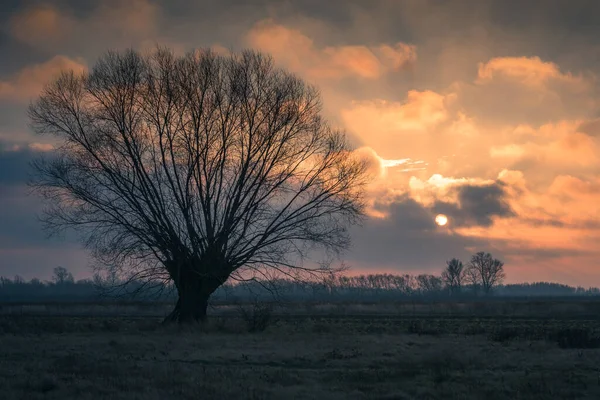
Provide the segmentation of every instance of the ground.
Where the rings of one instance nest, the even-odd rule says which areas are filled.
[[[273,316],[263,332],[248,332],[248,321],[231,317],[214,317],[203,327],[160,327],[155,317],[5,314],[0,317],[0,398],[7,399],[384,399],[600,399],[600,343],[596,335],[600,330],[600,321],[588,317],[534,318],[530,316],[485,316],[335,315]]]

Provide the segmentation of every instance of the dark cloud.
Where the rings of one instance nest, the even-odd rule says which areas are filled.
[[[494,217],[510,217],[515,215],[513,211],[508,203],[507,194],[502,183],[496,182],[488,185],[461,185],[455,189],[458,201],[458,203],[453,203],[441,201],[436,201],[432,208],[433,212],[447,215],[451,220],[453,225],[462,227],[467,226],[492,226]]]
[[[30,139],[28,125],[27,112],[24,104],[14,103],[5,99],[0,99],[0,149],[3,141],[5,144],[9,141],[13,142],[22,139]]]
[[[0,184],[0,219],[2,223],[0,226],[0,250],[5,250],[13,248],[36,246],[40,246],[44,247],[56,245],[56,241],[48,241],[46,234],[42,231],[42,226],[38,219],[38,217],[44,206],[38,198],[30,194],[27,186],[7,186]]]
[[[86,277],[90,275],[88,268],[88,262],[86,253],[79,244],[74,234],[70,233],[56,237],[50,237],[46,234],[38,217],[42,213],[44,205],[41,199],[30,193],[27,187],[11,178],[13,182],[9,185],[0,182],[0,276],[13,276],[18,274],[28,279],[35,277],[48,278],[53,268],[59,265],[67,267],[79,277]]]
[[[501,258],[504,254],[503,250],[508,248],[509,242],[500,240],[491,241],[484,238],[469,237],[457,233],[453,228],[473,226],[492,226],[494,217],[512,217],[514,213],[507,201],[507,194],[503,183],[496,182],[486,185],[463,185],[455,188],[458,204],[438,201],[431,207],[427,207],[405,195],[394,198],[391,202],[379,202],[375,204],[375,209],[388,215],[385,219],[369,218],[362,227],[353,230],[353,246],[348,255],[350,264],[355,263],[364,268],[379,268],[396,269],[400,271],[423,271],[438,272],[444,265],[445,260],[455,257],[466,260],[476,251],[489,251]],[[449,225],[442,227],[438,226],[434,220],[437,213],[446,214],[450,220]]]
[[[491,249],[490,244],[484,239],[466,237],[454,232],[450,226],[444,227],[437,226],[434,221],[435,213],[414,200],[406,196],[399,196],[386,206],[379,204],[378,209],[390,213],[387,219],[369,218],[360,228],[356,228],[353,232],[353,245],[347,256],[350,265],[356,264],[360,269],[371,268],[375,270],[383,268],[404,271],[422,271],[439,272],[443,267],[446,260],[455,257],[467,260],[473,249]]]
[[[480,186],[470,185],[465,185],[461,186],[457,189],[458,195],[458,200],[461,210],[471,217],[480,225],[488,226],[492,224],[492,217],[496,216],[503,217],[513,216],[514,214],[507,201],[507,196],[503,184],[497,182],[492,184]]]
[[[23,185],[28,181],[31,172],[30,163],[40,155],[37,152],[33,151],[27,147],[13,150],[8,144],[4,144],[0,141],[0,185]]]
[[[60,246],[61,240],[54,239],[49,241],[46,234],[42,230],[42,226],[38,219],[43,210],[43,201],[33,193],[27,185],[34,172],[30,163],[38,158],[51,156],[52,152],[48,152],[43,156],[39,152],[27,146],[10,145],[0,142],[0,222],[0,249],[17,248],[23,246]]]
[[[32,194],[26,184],[30,176],[29,163],[40,156],[39,152],[34,151],[27,146],[22,145],[18,148],[11,144],[0,142],[0,276],[11,276],[18,274],[30,278],[38,275],[45,278],[46,272],[51,273],[53,267],[60,265],[68,266],[74,271],[83,271],[87,265],[82,257],[82,252],[73,234],[60,237],[48,238],[38,217],[42,213],[44,205],[41,199]]]
[[[375,271],[382,269],[404,272],[423,272],[438,273],[445,266],[445,261],[454,257],[468,262],[472,254],[478,251],[491,252],[495,257],[505,261],[509,269],[515,262],[522,266],[523,262],[533,265],[569,257],[589,257],[595,254],[594,250],[563,247],[532,247],[531,243],[526,244],[517,239],[495,239],[491,240],[481,237],[463,236],[452,229],[468,222],[483,224],[489,223],[487,211],[499,216],[507,216],[511,214],[497,198],[504,198],[497,190],[485,186],[480,190],[474,190],[470,187],[464,191],[463,197],[471,200],[475,198],[482,200],[481,204],[464,210],[459,207],[452,209],[450,204],[445,211],[452,217],[448,226],[440,227],[435,224],[434,218],[438,210],[433,207],[429,209],[407,196],[399,196],[386,206],[379,204],[378,211],[389,212],[389,219],[368,218],[364,225],[353,230],[353,246],[346,256],[349,265],[362,271],[371,269]],[[542,222],[536,220],[531,223],[555,226],[555,221]]]

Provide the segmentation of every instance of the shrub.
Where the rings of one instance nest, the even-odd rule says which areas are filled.
[[[518,339],[523,336],[523,332],[520,331],[519,328],[511,327],[504,327],[495,330],[488,335],[489,340],[502,343],[505,342]]]
[[[239,308],[240,315],[245,322],[249,332],[262,332],[269,326],[272,321],[273,309],[271,305],[266,303],[262,303],[258,301],[255,301],[249,305],[241,305]]]
[[[415,320],[410,322],[407,327],[407,333],[411,334],[426,335],[440,335],[442,332],[439,326],[428,326],[424,322],[419,320]]]
[[[559,347],[564,349],[575,348],[579,349],[590,348],[600,348],[600,338],[592,333],[589,329],[581,328],[565,328],[556,332],[555,339]]]

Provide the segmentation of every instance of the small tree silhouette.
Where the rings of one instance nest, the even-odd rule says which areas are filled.
[[[463,283],[465,279],[465,275],[466,271],[463,264],[459,259],[454,258],[446,262],[447,265],[441,275],[442,281],[445,287],[448,288],[451,294],[460,293]]]
[[[479,252],[472,256],[467,271],[467,279],[477,290],[480,286],[485,294],[489,294],[492,290],[494,286],[502,283],[505,277],[505,273],[503,268],[504,264],[503,262],[492,257],[491,253]]]
[[[53,271],[52,281],[56,284],[74,283],[74,279],[73,275],[65,268],[60,266],[54,268]]]

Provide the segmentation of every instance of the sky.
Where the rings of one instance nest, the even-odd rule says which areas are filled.
[[[49,278],[53,267],[65,266],[79,278],[90,277],[90,258],[72,235],[48,239],[36,217],[44,205],[27,191],[28,161],[52,149],[53,143],[34,134],[28,124],[26,108],[46,84],[65,68],[85,72],[105,50],[132,48],[145,51],[162,44],[180,55],[197,47],[226,52],[251,48],[271,54],[277,64],[320,88],[324,104],[323,114],[333,126],[345,130],[356,151],[369,160],[374,176],[366,189],[367,216],[362,226],[352,227],[353,246],[343,257],[354,273],[439,273],[449,258],[457,257],[466,262],[475,251],[488,251],[504,262],[508,282],[555,281],[575,285],[600,287],[600,54],[598,14],[600,3],[594,0],[423,0],[319,1],[175,0],[35,1],[3,0],[0,5],[0,252],[0,275]],[[434,222],[437,214],[447,215],[448,223],[441,227]]]

